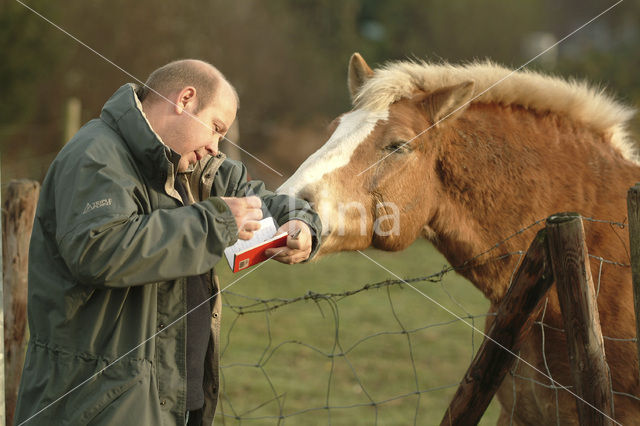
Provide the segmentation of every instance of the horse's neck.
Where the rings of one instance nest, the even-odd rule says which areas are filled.
[[[436,234],[436,245],[454,266],[459,265],[490,248],[507,237],[535,222],[562,211],[577,211],[583,215],[612,220],[625,220],[624,201],[627,189],[640,177],[640,168],[621,158],[601,136],[561,117],[535,115],[521,108],[486,107],[475,108],[448,131],[449,140],[443,142],[436,165],[444,199],[439,201],[439,211],[430,226]],[[505,292],[519,254],[460,272],[468,278],[491,300],[499,300]],[[535,234],[531,231],[508,241],[478,261],[486,262],[488,258],[525,250]]]

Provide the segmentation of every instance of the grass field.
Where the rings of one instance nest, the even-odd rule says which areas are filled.
[[[281,425],[424,425],[439,424],[448,404],[482,339],[480,335],[435,303],[407,285],[368,290],[349,297],[318,301],[302,300],[272,311],[239,315],[228,307],[224,308],[221,344],[224,349],[222,360],[223,388],[224,395],[219,404],[216,424],[276,425],[281,415]],[[429,244],[421,240],[405,251],[396,254],[370,250],[364,253],[393,273],[388,272],[357,252],[333,255],[311,264],[289,266],[270,261],[254,269],[243,279],[244,273],[232,274],[222,261],[218,268],[223,288],[238,279],[228,290],[237,295],[226,295],[223,300],[226,304],[245,305],[252,302],[240,295],[262,299],[293,298],[311,291],[318,293],[340,293],[399,276],[404,279],[434,274],[442,270],[447,261]],[[441,283],[417,282],[416,288],[459,316],[475,316],[474,325],[483,331],[488,302],[468,281],[453,273],[445,274]],[[494,401],[481,421],[483,425],[495,424],[499,411]]]

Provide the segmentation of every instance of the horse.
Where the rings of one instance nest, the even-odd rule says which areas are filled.
[[[506,292],[519,258],[505,254],[525,251],[544,219],[557,212],[574,211],[594,221],[584,221],[593,277],[598,277],[598,306],[607,361],[610,368],[615,419],[624,424],[640,423],[640,388],[638,376],[631,274],[629,264],[629,243],[627,231],[603,222],[626,222],[626,191],[640,180],[640,163],[627,125],[635,111],[584,82],[559,78],[531,71],[510,70],[488,60],[463,64],[431,63],[416,60],[390,62],[374,70],[355,52],[349,61],[348,82],[353,108],[331,122],[329,139],[276,191],[305,199],[320,213],[323,225],[323,241],[317,255],[371,247],[389,251],[403,250],[419,237],[429,239],[454,267],[489,251],[492,259],[478,260],[457,271],[489,298],[491,312],[495,312]],[[554,285],[548,294],[545,308],[529,337],[523,342],[520,357],[540,370],[536,372],[519,361],[496,392],[502,410],[497,424],[578,424],[575,397],[557,386],[572,384],[559,300]],[[556,383],[540,373],[546,372]]]

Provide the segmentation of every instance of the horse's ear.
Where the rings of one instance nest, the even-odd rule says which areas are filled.
[[[468,106],[473,95],[474,85],[474,81],[467,81],[459,84],[439,89],[431,93],[422,100],[422,104],[432,123],[437,126],[439,122],[448,119],[453,119],[462,113]]]
[[[352,101],[354,98],[361,86],[374,74],[372,70],[365,61],[360,54],[356,52],[351,56],[348,71],[348,86]]]

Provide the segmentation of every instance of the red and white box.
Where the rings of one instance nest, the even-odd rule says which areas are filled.
[[[238,240],[234,245],[227,247],[224,251],[225,256],[230,267],[234,273],[238,272],[268,259],[269,257],[264,254],[265,250],[269,248],[280,247],[286,246],[287,237],[288,233],[283,233],[276,235],[276,228],[274,219],[270,217],[260,220],[261,228],[254,232],[254,236],[249,240]]]

